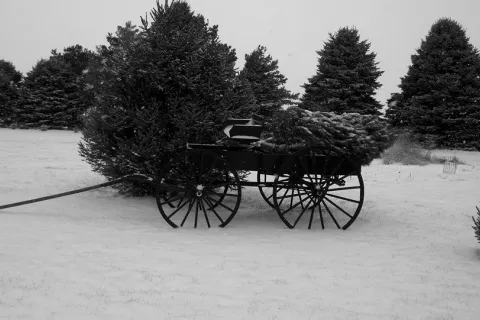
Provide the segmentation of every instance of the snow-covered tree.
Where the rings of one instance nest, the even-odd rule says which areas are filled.
[[[202,15],[194,13],[186,1],[167,1],[161,6],[158,1],[151,13],[151,23],[142,18],[142,26],[138,32],[132,32],[135,28],[122,29],[107,38],[109,45],[102,48],[100,64],[104,67],[100,73],[103,83],[96,88],[96,104],[85,120],[85,127],[79,153],[96,171],[110,179],[130,173],[140,173],[155,176],[164,165],[160,159],[184,146],[187,142],[212,143],[222,137],[226,119],[235,115],[242,105],[253,98],[248,91],[241,88],[235,68],[236,57],[235,50],[218,40],[218,26],[209,26]],[[121,192],[140,195],[154,192],[147,185],[128,182],[117,186]]]
[[[12,108],[16,102],[18,98],[18,85],[22,79],[23,75],[15,67],[12,62],[0,59],[0,124],[4,125],[11,123]]]
[[[293,94],[284,87],[288,79],[278,70],[278,60],[273,60],[272,56],[266,53],[267,49],[263,46],[258,46],[253,52],[245,55],[245,64],[239,75],[240,78],[247,80],[253,92],[257,105],[251,113],[263,116],[270,118],[274,110],[278,109],[281,105],[290,103],[292,99],[296,99],[298,95]]]
[[[480,56],[478,50],[470,43],[465,31],[459,23],[449,18],[441,18],[433,24],[428,34],[412,57],[412,63],[405,77],[401,79],[400,88],[402,92],[392,97],[386,115],[393,125],[398,126],[409,127],[421,135],[432,135],[437,137],[437,143],[439,147],[454,148],[474,148],[480,150]]]
[[[355,113],[375,115],[379,115],[382,107],[379,101],[374,98],[375,91],[382,86],[377,80],[384,72],[379,70],[375,60],[376,54],[370,51],[371,44],[365,40],[361,41],[358,30],[354,28],[341,28],[334,34],[329,34],[330,38],[325,44],[323,49],[317,52],[319,56],[316,75],[308,79],[308,83],[303,85],[305,92],[302,98],[302,107],[314,111],[331,111],[339,114],[346,113]]]

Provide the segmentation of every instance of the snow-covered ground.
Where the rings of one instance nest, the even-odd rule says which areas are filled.
[[[107,188],[0,211],[0,319],[380,319],[480,319],[480,245],[475,240],[472,228],[476,205],[480,206],[480,152],[437,151],[438,155],[455,155],[468,164],[459,166],[456,174],[442,174],[442,165],[419,166],[382,165],[379,160],[362,170],[367,193],[361,215],[347,231],[330,228],[323,230],[287,229],[274,211],[265,204],[255,188],[246,188],[238,215],[225,229],[171,229],[160,215],[153,198],[124,198]],[[35,131],[0,129],[0,205],[84,187],[104,182],[79,156],[77,150],[81,134],[61,131]]]

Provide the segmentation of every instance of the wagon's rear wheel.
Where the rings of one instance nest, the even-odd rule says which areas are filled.
[[[291,229],[301,225],[306,226],[310,229],[319,226],[324,229],[326,225],[332,225],[340,229],[346,230],[357,218],[362,208],[364,197],[364,186],[360,167],[345,157],[333,157],[327,156],[317,157],[311,156],[310,164],[318,170],[313,171],[307,162],[295,159],[293,163],[287,180],[281,181],[280,177],[275,179],[273,187],[273,203],[282,221]],[[311,175],[312,171],[316,173]]]
[[[209,227],[214,226],[225,227],[234,217],[239,207],[241,199],[241,191],[239,177],[231,164],[218,154],[208,151],[199,151],[193,150],[183,152],[173,159],[160,175],[160,182],[157,186],[156,197],[158,209],[168,224],[174,228],[187,226],[200,227]]]

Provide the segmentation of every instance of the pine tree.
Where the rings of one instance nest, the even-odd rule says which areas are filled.
[[[105,46],[101,63],[104,69],[101,73],[104,84],[97,87],[95,106],[86,118],[82,141],[79,146],[81,156],[91,165],[93,170],[110,179],[130,173],[140,173],[155,176],[165,164],[161,159],[184,147],[187,142],[202,143],[213,143],[224,136],[223,131],[226,119],[235,115],[242,105],[242,101],[248,101],[248,87],[241,90],[235,68],[236,52],[229,46],[219,41],[217,26],[209,26],[202,15],[193,13],[188,3],[181,1],[166,2],[161,6],[157,0],[156,6],[151,12],[151,23],[142,18],[141,30],[126,41],[120,31],[108,37],[109,46]],[[120,192],[139,195],[154,192],[147,185],[127,182],[117,186]]]
[[[86,69],[84,73],[84,79],[87,85],[86,89],[91,95],[97,99],[97,103],[101,103],[100,101],[106,92],[115,89],[112,87],[115,83],[116,75],[119,67],[127,57],[127,52],[138,43],[139,38],[139,29],[129,21],[123,26],[118,26],[115,34],[108,33],[107,37],[108,47],[104,45],[97,46],[96,51],[90,58]]]
[[[358,30],[354,28],[341,28],[334,34],[329,34],[330,38],[325,44],[323,49],[317,52],[319,56],[317,68],[317,74],[310,78],[307,83],[303,85],[305,92],[302,98],[302,107],[314,111],[330,111],[340,114],[345,112],[375,115],[380,115],[381,104],[374,98],[375,91],[382,86],[377,80],[384,73],[377,67],[379,63],[375,62],[376,54],[369,51],[371,46],[366,40],[360,41]]]
[[[255,110],[251,110],[253,114],[256,114],[270,118],[274,110],[278,109],[281,105],[291,103],[291,99],[296,99],[298,95],[293,94],[283,86],[288,82],[286,77],[279,72],[278,67],[278,60],[273,60],[272,56],[266,54],[266,48],[260,45],[251,53],[245,55],[245,64],[239,76],[241,79],[245,79],[249,84],[254,94],[257,106]]]
[[[387,111],[387,116],[392,124],[402,123],[422,135],[432,135],[437,137],[438,147],[476,149],[480,150],[480,56],[478,50],[471,45],[464,29],[458,22],[448,18],[442,18],[435,22],[415,55],[412,55],[412,64],[409,68],[406,76],[402,78],[399,86],[402,92],[393,99],[403,101]]]
[[[64,51],[60,53],[56,50],[52,50],[52,56],[56,58],[61,59],[69,65],[71,71],[78,76],[81,76],[87,68],[90,60],[93,58],[94,54],[93,52],[85,48],[78,44],[62,49]]]
[[[72,128],[78,125],[79,120],[79,116],[85,109],[85,105],[82,100],[82,90],[77,77],[66,62],[53,55],[49,60],[41,59],[26,76],[24,85],[20,90],[20,96],[14,108],[14,121],[23,127],[27,128],[31,128],[43,126],[53,129],[57,129]]]
[[[11,62],[0,59],[0,125],[6,125],[11,123],[12,109],[18,98],[18,87],[23,77],[22,73],[16,70],[15,66]]]
[[[63,60],[68,66],[70,71],[76,75],[75,83],[78,90],[75,91],[75,98],[72,94],[72,99],[80,99],[79,101],[87,107],[93,106],[94,93],[90,91],[88,86],[86,76],[91,60],[93,60],[97,57],[95,53],[85,48],[78,44],[75,45],[67,47],[63,49],[63,52],[59,53],[55,50],[52,51],[52,57]]]
[[[19,98],[15,105],[13,115],[14,121],[22,127],[31,128],[42,126],[53,129],[70,129],[81,126],[81,116],[93,102],[93,95],[86,90],[86,83],[84,77],[84,73],[88,65],[88,61],[94,57],[94,53],[78,45],[65,48],[61,54],[55,50],[51,50],[51,56],[47,59],[42,59],[28,72],[24,82],[19,91]]]
[[[8,79],[8,81],[12,81],[13,83],[17,84],[21,81],[23,77],[22,73],[18,71],[15,67],[12,62],[1,59],[0,60],[0,72],[5,75]]]

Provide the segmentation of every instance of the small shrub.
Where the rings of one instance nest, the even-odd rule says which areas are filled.
[[[426,165],[436,161],[436,158],[431,154],[431,150],[425,151],[418,142],[415,141],[410,133],[407,132],[398,134],[396,139],[393,145],[383,153],[383,160],[384,164],[400,163],[404,165]]]
[[[480,244],[480,209],[477,207],[476,206],[478,216],[476,220],[474,219],[476,218],[472,217],[474,224],[473,228],[475,232],[475,236]]]
[[[466,164],[455,156],[446,158],[442,157],[438,157],[433,154],[432,146],[427,147],[422,141],[418,140],[418,136],[407,131],[405,132],[397,133],[396,136],[395,141],[392,146],[383,153],[383,163],[386,164],[400,163],[404,165],[422,165],[420,166],[431,164],[443,164],[448,161],[457,164]]]

